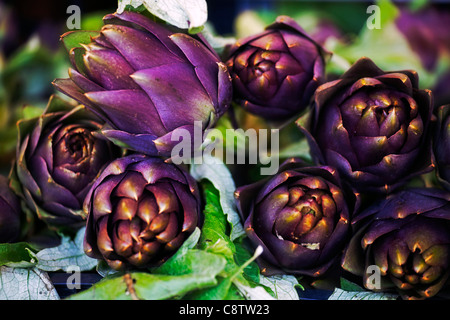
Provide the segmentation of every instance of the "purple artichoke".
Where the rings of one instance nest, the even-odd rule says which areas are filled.
[[[413,12],[407,8],[402,8],[398,17],[395,22],[397,27],[405,37],[411,48],[418,56],[424,68],[429,71],[434,73],[435,80],[435,84],[430,88],[433,92],[435,106],[439,106],[450,102],[450,92],[448,89],[448,84],[450,80],[450,69],[447,60],[450,53],[450,36],[447,26],[450,25],[450,9],[448,5],[439,6],[439,7],[430,5]]]
[[[431,90],[418,90],[418,75],[413,71],[383,72],[369,58],[361,58],[339,79],[322,85],[316,90],[314,108],[309,117],[300,118],[297,123],[305,134],[309,142],[312,155],[316,162],[336,167],[342,178],[349,182],[358,191],[390,192],[415,176],[433,170],[429,127],[432,115],[432,101]]]
[[[267,119],[278,120],[287,119],[297,114],[307,107],[316,88],[323,81],[324,73],[325,58],[329,55],[322,47],[309,37],[301,27],[292,19],[286,16],[281,16],[276,19],[276,22],[268,26],[264,32],[238,41],[230,50],[227,65],[233,80],[234,98],[239,103],[248,111]]]
[[[17,240],[20,234],[20,216],[21,210],[19,198],[13,193],[9,186],[9,181],[5,176],[0,176],[0,243],[8,242],[12,242]]]
[[[50,226],[55,227],[76,228],[84,224],[85,214],[82,209],[85,196],[96,177],[104,166],[119,155],[119,150],[111,143],[106,140],[97,138],[92,134],[101,128],[102,122],[89,112],[82,105],[74,106],[56,96],[52,96],[46,109],[41,117],[19,121],[19,143],[17,147],[15,170],[15,175],[21,186],[19,192],[23,197],[28,207]]]
[[[395,22],[397,27],[403,34],[414,52],[418,54],[424,67],[429,71],[436,70],[437,65],[440,57],[445,52],[450,53],[450,42],[448,31],[446,27],[450,22],[450,12],[447,8],[439,8],[428,6],[423,9],[413,12],[407,8],[403,8]]]
[[[355,232],[343,257],[342,264],[343,268],[352,273],[363,277],[364,285],[369,289],[384,291],[394,287],[404,299],[422,299],[431,297],[437,294],[447,282],[450,270],[450,193],[440,189],[427,189],[408,189],[391,195],[357,215],[352,223],[355,227]],[[367,268],[372,265],[379,268],[381,277],[378,288],[375,288]]]
[[[91,43],[70,50],[70,56],[74,69],[69,69],[70,79],[58,79],[53,82],[56,88],[83,104],[109,124],[102,132],[104,136],[121,145],[144,154],[170,156],[172,148],[178,141],[172,141],[172,132],[179,128],[187,130],[193,135],[195,121],[201,122],[202,130],[211,127],[230,105],[232,97],[232,83],[227,69],[214,52],[201,42],[188,35],[181,33],[172,33],[167,27],[157,23],[140,14],[132,12],[108,14],[104,18],[105,25],[98,36],[94,37]]]
[[[170,257],[202,221],[200,194],[195,180],[187,173],[178,166],[164,162],[162,159],[139,154],[117,159],[106,168],[92,187],[84,204],[84,210],[89,213],[84,244],[86,254],[97,259],[105,259],[111,268],[118,270],[134,267],[149,267],[158,265]]]
[[[333,265],[339,262],[340,256],[350,235],[350,218],[359,201],[357,195],[343,189],[336,171],[329,167],[307,167],[299,160],[292,158],[283,163],[276,175],[249,185],[239,187],[236,191],[237,206],[242,217],[245,221],[244,227],[250,240],[255,246],[260,245],[264,248],[263,255],[265,265],[262,272],[275,273],[280,271],[317,277],[322,275]]]
[[[441,106],[437,111],[437,118],[438,118],[434,140],[434,152],[436,160],[437,166],[437,172],[439,179],[445,188],[450,191],[450,104],[445,106]]]

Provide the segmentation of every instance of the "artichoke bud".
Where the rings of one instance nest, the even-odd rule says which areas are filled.
[[[169,258],[202,221],[199,191],[195,180],[180,168],[173,164],[165,163],[161,158],[153,158],[142,155],[132,155],[113,161],[102,173],[89,192],[84,203],[85,211],[89,213],[85,238],[85,250],[88,255],[100,259],[105,259],[112,269],[139,268],[157,266]]]
[[[265,32],[238,40],[230,50],[227,65],[233,80],[234,98],[244,109],[256,115],[269,120],[284,121],[301,112],[307,107],[317,86],[323,82],[325,61],[330,54],[306,34],[304,30],[292,19],[286,16],[279,16],[274,23],[266,27]]]
[[[359,202],[359,195],[343,187],[336,171],[329,167],[309,167],[298,159],[290,159],[280,166],[278,173],[273,176],[250,185],[239,187],[235,194],[240,214],[245,221],[245,229],[250,240],[256,246],[260,245],[266,249],[262,255],[265,267],[264,272],[269,273],[288,272],[316,277],[324,275],[330,268],[338,262],[340,256],[335,253],[342,251],[350,232],[349,220]]]
[[[39,117],[19,122],[19,139],[17,148],[16,163],[14,169],[14,177],[18,180],[20,187],[18,191],[31,211],[35,212],[37,216],[53,228],[64,228],[73,229],[83,225],[86,216],[82,209],[84,198],[93,182],[103,167],[115,158],[120,155],[120,150],[111,143],[94,135],[95,131],[99,130],[103,123],[94,115],[89,112],[81,105],[74,105],[56,96],[52,96],[44,113]]]
[[[357,214],[353,221],[355,231],[343,256],[342,265],[345,270],[363,277],[364,283],[368,289],[387,290],[394,287],[403,299],[425,299],[435,296],[446,286],[450,270],[450,194],[440,189],[426,188],[413,188],[394,193],[363,211]],[[381,277],[379,288],[372,288],[370,274],[366,272],[371,265],[379,268]]]

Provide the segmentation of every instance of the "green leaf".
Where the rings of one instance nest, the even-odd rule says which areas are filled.
[[[140,273],[134,277],[135,281],[134,288],[136,291],[136,295],[142,299],[165,299],[183,295],[192,290],[214,285],[217,283],[214,274],[190,274],[178,276],[154,275]]]
[[[110,279],[104,279],[94,285],[90,288],[77,294],[70,296],[69,299],[74,300],[109,300],[113,299],[120,300],[142,299],[149,300],[159,300],[180,297],[193,290],[215,285],[217,281],[214,274],[190,274],[175,276],[171,275],[153,274],[142,272],[134,272]]]
[[[210,276],[220,283],[212,289],[213,291],[218,290],[223,290],[225,296],[228,292],[226,288],[222,289],[223,285],[221,280],[217,280],[217,276],[222,273],[228,261],[221,255],[197,249],[192,249],[192,245],[196,244],[200,236],[200,231],[197,229],[199,233],[191,235],[175,255],[173,256],[162,265],[151,272],[154,274],[160,274],[176,276],[190,275],[195,276]],[[193,297],[198,296],[198,292],[204,292],[202,287],[197,287],[194,293],[190,292]],[[213,299],[211,291],[209,296]]]
[[[231,277],[234,285],[238,288],[242,295],[248,300],[273,300],[273,297],[267,292],[263,286],[252,286],[242,275],[242,274],[246,267],[247,267],[256,260],[256,258],[262,254],[263,250],[262,246],[258,246],[254,253],[252,257],[243,264],[236,270],[234,275]]]
[[[253,256],[242,244],[242,237],[237,238],[234,243],[230,238],[230,224],[222,204],[222,194],[215,186],[218,180],[209,176],[214,172],[213,165],[208,166],[206,161],[202,170],[206,170],[206,175],[208,178],[201,180],[202,189],[205,200],[205,206],[204,213],[205,219],[202,228],[202,234],[198,246],[202,249],[212,253],[221,255],[225,258],[227,262],[223,271],[219,275],[219,283],[217,286],[197,291],[189,295],[189,299],[225,299],[230,296],[236,296],[236,291],[251,299],[270,299],[272,298],[263,287],[259,286],[259,269],[254,262],[255,258],[262,252],[262,248],[258,248]],[[215,171],[216,173],[223,169],[219,163],[219,169]],[[231,184],[234,192],[234,184],[230,181]],[[197,175],[198,178],[203,175]]]
[[[390,0],[377,0],[376,3],[379,6],[381,14],[381,27],[385,26],[384,25],[395,21],[395,19],[399,16],[400,12],[399,8]]]
[[[219,192],[220,200],[220,206],[227,219],[231,227],[230,236],[231,242],[245,234],[240,217],[236,209],[234,194],[236,188],[232,177],[226,165],[218,159],[210,156],[204,156],[202,160],[202,164],[192,164],[190,172],[193,177],[198,181],[205,179],[209,180]]]
[[[68,52],[73,48],[79,47],[83,44],[87,45],[88,44],[92,41],[92,38],[99,35],[99,31],[88,31],[80,30],[78,31],[72,31],[68,32],[61,36],[61,39],[65,47]]]
[[[173,269],[175,265],[179,264],[179,261],[187,261],[185,255],[192,249],[196,246],[200,238],[201,232],[198,226],[191,235],[185,241],[182,245],[173,256],[172,256],[165,262],[160,266],[151,270],[154,273],[170,274],[175,275],[180,274],[184,274],[185,270],[181,270],[181,273],[177,273],[177,271]],[[191,261],[190,263],[195,263]]]
[[[427,6],[430,1],[428,0],[412,0],[409,5],[411,11],[417,11]]]
[[[262,252],[262,248],[258,247],[254,255],[240,266],[239,266],[232,260],[228,260],[227,270],[222,275],[217,286],[196,292],[189,296],[190,299],[206,300],[211,299],[215,300],[224,299],[230,295],[230,289],[237,288],[241,294],[250,299],[273,299],[264,289],[265,288],[259,286],[253,287],[248,283],[242,275],[245,268],[253,262]]]
[[[311,158],[309,145],[307,139],[302,139],[289,145],[281,150],[280,149],[279,157],[282,158],[296,157],[300,157],[307,161],[312,161]]]
[[[365,290],[365,289],[358,285],[344,278],[341,278],[340,281],[340,288],[345,291],[364,292]]]
[[[165,280],[170,281],[168,285],[173,284],[177,286],[175,295],[184,295],[194,290],[199,290],[217,284],[216,276],[223,271],[226,263],[225,257],[197,249],[194,249],[200,237],[200,229],[198,227],[183,244],[173,256],[160,266],[151,270],[152,278],[145,280],[152,283],[148,284],[157,288],[154,290],[169,290],[164,283]],[[84,295],[76,295],[70,298],[77,299],[132,299],[135,294],[141,290],[139,286],[131,290],[132,294],[128,291],[126,281],[119,280],[115,279],[119,273],[115,272],[94,286],[95,292],[89,292]],[[168,297],[159,297],[148,292],[133,298],[146,299],[164,299]],[[111,274],[108,269],[102,267],[102,274]],[[120,286],[117,290],[113,286]]]
[[[49,278],[47,273],[36,268],[13,268],[2,266],[0,269],[0,300],[58,300],[59,296]]]
[[[41,250],[35,256],[38,261],[36,267],[45,271],[55,271],[60,270],[67,271],[70,267],[76,266],[80,268],[80,271],[87,271],[93,269],[98,263],[97,259],[90,258],[85,253],[83,247],[83,241],[85,232],[85,228],[81,228],[78,232],[74,240],[71,240],[70,237],[62,236],[61,244],[58,246]]]
[[[184,275],[188,274],[197,275],[197,274],[204,275],[209,275],[214,277],[220,273],[225,267],[226,261],[222,256],[205,251],[196,249],[191,249],[184,254],[173,259],[170,259],[161,266],[152,272],[156,274],[177,275]]]
[[[34,256],[35,249],[32,246],[25,242],[19,242],[17,243],[4,243],[0,244],[0,265],[12,267],[17,267],[24,268],[34,266],[37,262]]]
[[[249,281],[256,284],[260,283],[260,273],[259,268],[255,261],[249,264],[243,269],[243,276]],[[235,246],[236,250],[235,255],[235,260],[238,265],[242,265],[243,264],[247,261],[251,259],[252,255],[243,245],[243,244],[239,242],[235,242]]]
[[[43,112],[44,111],[42,108],[42,107],[27,105],[29,106],[25,106],[21,111],[21,119],[29,119],[34,118],[40,116]]]
[[[230,289],[232,285],[232,279],[228,278],[223,278],[219,277],[217,285],[213,287],[202,290],[197,290],[188,295],[187,298],[190,300],[223,300],[229,295]]]
[[[177,253],[170,259],[174,259],[176,256],[180,256],[186,253],[189,249],[193,249],[197,244],[199,240],[201,235],[201,231],[197,226],[196,228],[192,234],[185,241],[182,245],[177,251]]]
[[[202,232],[199,245],[201,249],[208,249],[208,248],[214,252],[222,254],[228,258],[232,258],[235,250],[234,245],[227,234],[228,223],[224,214],[221,208],[219,192],[217,190],[210,181],[204,179],[202,183],[203,193],[205,198],[204,221],[202,228]]]

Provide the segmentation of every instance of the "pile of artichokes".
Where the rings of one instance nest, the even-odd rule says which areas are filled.
[[[0,179],[0,238],[3,243],[17,241],[33,231],[31,226],[37,221],[52,229],[70,233],[86,225],[84,248],[87,255],[105,261],[114,270],[140,269],[158,266],[174,254],[196,227],[202,228],[204,202],[201,189],[186,167],[169,162],[175,142],[172,135],[180,128],[194,134],[194,122],[200,122],[202,130],[212,129],[223,115],[233,117],[232,109],[238,108],[266,121],[268,128],[281,128],[292,123],[307,139],[312,161],[295,158],[284,159],[276,174],[240,185],[235,192],[236,206],[246,233],[249,247],[262,246],[263,252],[258,261],[262,274],[292,274],[306,277],[317,283],[328,276],[350,274],[368,289],[384,291],[395,290],[405,299],[422,299],[435,296],[448,285],[450,269],[450,106],[434,106],[432,91],[419,89],[419,75],[413,70],[382,70],[370,58],[362,57],[337,79],[327,81],[324,67],[332,54],[315,41],[290,17],[280,16],[261,33],[237,41],[219,56],[202,35],[191,35],[137,13],[127,11],[105,15],[103,28],[87,43],[69,48],[71,67],[68,79],[55,79],[53,86],[72,100],[53,95],[44,113],[36,118],[20,121],[16,157],[9,180]],[[373,289],[368,282],[367,268],[374,265],[380,269],[382,287]],[[439,184],[411,184],[418,177],[434,177]]]

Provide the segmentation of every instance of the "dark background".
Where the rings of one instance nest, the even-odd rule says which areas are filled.
[[[15,22],[15,36],[8,40],[7,53],[13,50],[22,43],[26,42],[32,33],[38,30],[46,34],[44,42],[52,47],[58,46],[59,34],[67,31],[65,24],[69,16],[66,12],[68,5],[79,5],[83,20],[83,15],[96,12],[101,13],[111,13],[117,9],[117,0],[102,0],[98,1],[88,0],[20,0],[0,0],[12,8]],[[372,1],[360,0],[337,1],[333,0],[312,1],[300,0],[207,0],[208,6],[208,16],[218,33],[224,35],[233,33],[233,26],[234,18],[241,12],[248,9],[269,10],[286,14],[286,4],[295,5],[300,10],[310,8],[319,8],[323,11],[336,16],[342,23],[341,27],[357,29],[365,20],[348,19],[347,11],[359,8],[363,14],[361,18],[365,18],[365,10]],[[430,3],[443,9],[448,9],[449,0],[434,0]],[[402,0],[394,3],[405,4],[412,1]]]

